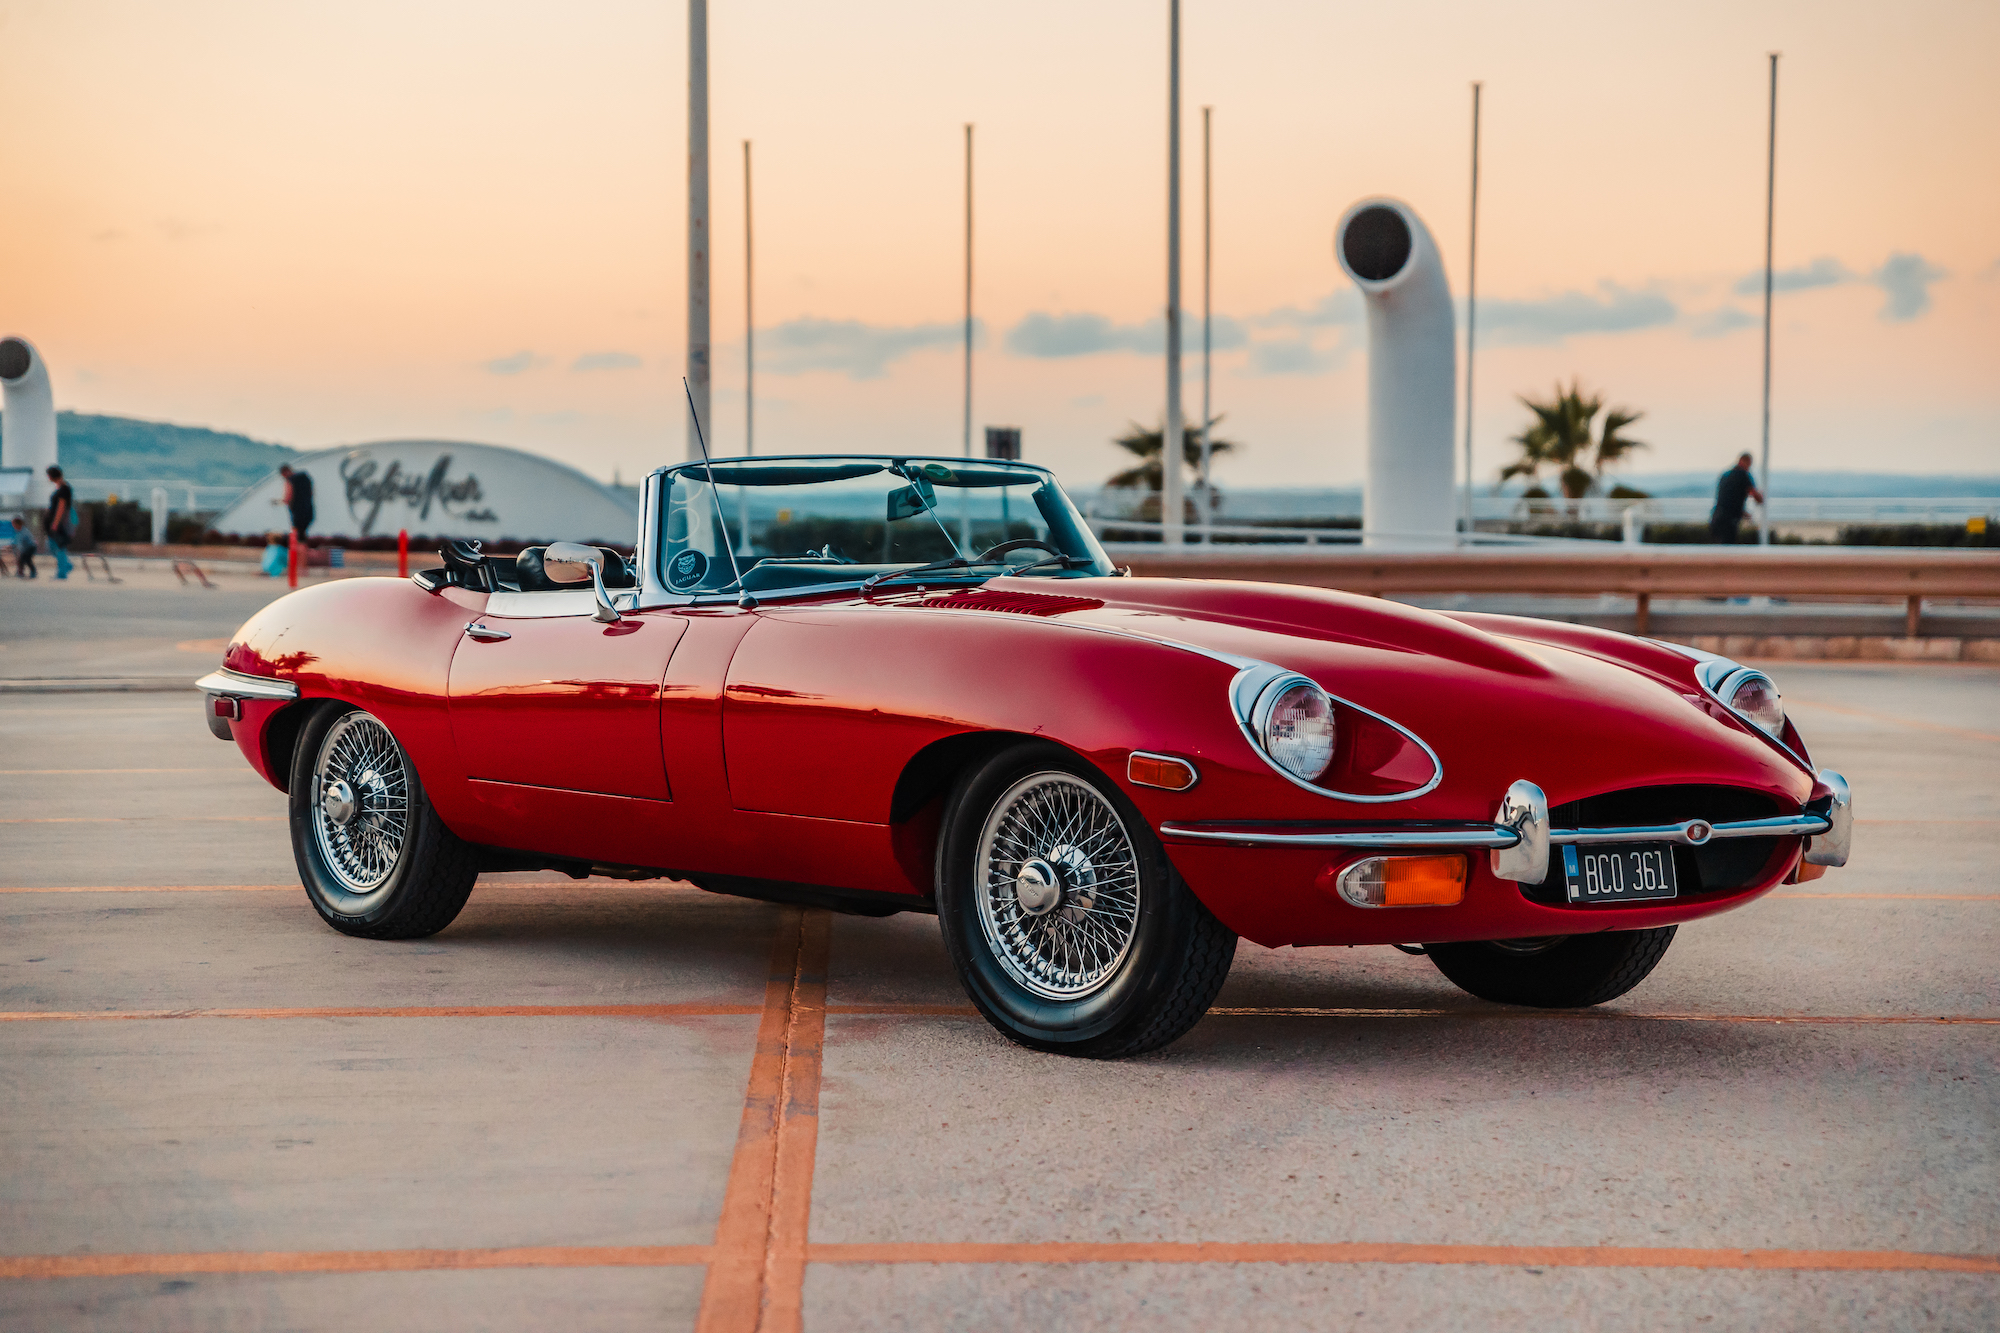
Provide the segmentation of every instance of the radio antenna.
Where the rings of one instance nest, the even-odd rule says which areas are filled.
[[[737,562],[733,544],[730,539],[711,460],[688,380],[683,376],[683,383],[703,460],[706,478],[711,488],[722,544],[729,558],[734,577],[731,584],[741,587],[742,574]],[[755,601],[745,589],[739,599],[739,603],[754,607]]]

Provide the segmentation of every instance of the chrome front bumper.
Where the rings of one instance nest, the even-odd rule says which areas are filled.
[[[1664,841],[1698,847],[1718,839],[1801,835],[1811,840],[1804,859],[1813,864],[1840,866],[1846,863],[1852,824],[1851,791],[1842,775],[1823,769],[1817,777],[1832,793],[1826,812],[1722,823],[1688,820],[1670,824],[1566,829],[1551,828],[1546,797],[1538,787],[1524,780],[1513,783],[1491,823],[1398,822],[1347,827],[1305,826],[1252,822],[1163,823],[1158,831],[1168,840],[1197,840],[1261,846],[1367,848],[1443,848],[1490,851],[1495,876],[1527,883],[1540,883],[1548,873],[1550,845],[1589,845]]]
[[[234,739],[228,722],[241,717],[241,702],[246,699],[287,702],[299,698],[299,686],[293,681],[253,676],[223,668],[202,677],[194,683],[203,692],[205,720],[212,734],[223,740]]]

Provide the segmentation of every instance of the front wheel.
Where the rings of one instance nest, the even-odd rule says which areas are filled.
[[[1174,872],[1156,838],[1124,795],[1073,754],[1052,745],[1031,742],[996,754],[961,779],[948,806],[940,849],[937,900],[944,943],[967,993],[988,1021],[1011,1040],[1040,1051],[1100,1058],[1124,1057],[1162,1047],[1187,1032],[1207,1010],[1227,975],[1237,938],[1206,909]]]
[[[307,722],[294,755],[290,785],[290,819],[295,858],[311,904],[326,923],[345,934],[373,939],[414,939],[434,934],[450,924],[465,904],[478,875],[475,849],[445,828],[428,801],[413,764],[382,721],[362,710],[328,705]]]
[[[1499,1003],[1548,1008],[1580,1008],[1601,1004],[1626,994],[1647,977],[1661,959],[1677,932],[1674,925],[1637,931],[1607,931],[1593,934],[1542,939],[1430,944],[1425,949],[1434,964],[1454,984],[1477,997]]]

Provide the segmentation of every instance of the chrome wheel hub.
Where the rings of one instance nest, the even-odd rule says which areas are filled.
[[[1043,998],[1070,1000],[1088,995],[1111,981],[1128,953],[1137,928],[1140,895],[1136,855],[1120,815],[1094,786],[1068,773],[1046,772],[1021,779],[999,798],[985,821],[978,850],[977,893],[982,928],[995,957],[1017,982]]]
[[[345,780],[337,778],[323,785],[321,804],[327,818],[339,827],[350,823],[357,812],[357,800],[354,789]]]
[[[385,886],[399,862],[412,817],[410,776],[404,755],[386,727],[370,715],[359,711],[345,714],[327,731],[314,764],[318,798],[311,807],[314,840],[323,863],[342,889],[356,896],[370,895]]]

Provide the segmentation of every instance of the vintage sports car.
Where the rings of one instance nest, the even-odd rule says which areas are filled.
[[[933,912],[967,994],[1001,1033],[1043,1051],[1114,1057],[1160,1047],[1196,1024],[1222,985],[1240,935],[1267,946],[1417,944],[1457,986],[1493,1002],[1554,1007],[1598,1005],[1631,990],[1659,962],[1679,923],[1716,914],[1845,862],[1852,817],[1847,782],[1814,766],[1767,675],[1714,656],[1606,631],[1490,614],[1441,614],[1328,590],[1239,582],[1130,578],[1114,567],[1051,474],[1024,464],[898,457],[751,458],[661,469],[646,480],[635,556],[563,542],[500,559],[460,541],[410,579],[356,578],[300,589],[251,618],[201,685],[209,726],[290,799],[292,845],[310,903],[336,931],[382,940],[429,936],[454,920],[482,871],[551,868],[577,877],[674,878],[711,891],[867,914]]]

